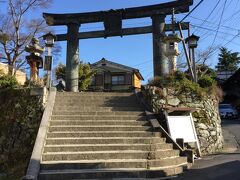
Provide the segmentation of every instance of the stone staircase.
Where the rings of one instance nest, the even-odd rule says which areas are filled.
[[[42,155],[39,177],[40,180],[97,179],[141,179],[156,178],[176,175],[183,171],[183,167],[187,166],[187,157],[179,157],[179,151],[173,149],[172,144],[168,144],[159,132],[153,132],[151,126],[147,120],[143,110],[138,103],[135,95],[131,93],[96,93],[92,92],[86,93],[57,93],[53,112],[50,122]]]

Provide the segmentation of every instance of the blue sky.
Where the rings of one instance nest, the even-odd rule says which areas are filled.
[[[205,0],[186,20],[195,26],[191,26],[191,32],[193,32],[200,37],[198,51],[205,51],[210,46],[220,46],[224,45],[231,50],[240,52],[240,35],[237,36],[240,30],[240,0],[220,0],[218,5],[215,10],[208,19],[206,19],[219,0]],[[120,37],[114,37],[105,39],[103,38],[80,40],[80,59],[86,62],[94,63],[104,57],[109,60],[139,69],[146,81],[153,76],[152,53],[152,34],[146,34],[144,35],[139,35]],[[87,12],[120,8],[132,7],[162,3],[163,2],[168,2],[171,0],[100,0],[53,0],[53,3],[51,7],[47,9],[34,12],[34,16],[41,16],[42,12],[57,13],[68,13]],[[145,18],[143,19],[123,21],[124,27],[129,27],[151,25],[151,18]],[[90,31],[103,29],[103,25],[98,23],[81,25],[80,31]],[[58,60],[58,62],[66,63],[66,42],[60,42],[62,49],[62,53]],[[216,51],[208,63],[213,67],[217,64],[217,59],[218,51]],[[56,33],[61,34],[66,32],[66,27],[62,26],[53,27]],[[186,14],[176,15],[177,20],[181,20]],[[192,9],[200,0],[194,0],[194,5],[189,8]],[[218,30],[221,14],[222,18],[221,23]],[[165,22],[169,23],[169,17],[167,17]],[[178,48],[183,52],[181,44]]]

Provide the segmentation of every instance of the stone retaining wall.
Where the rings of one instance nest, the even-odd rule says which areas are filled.
[[[196,131],[200,142],[201,150],[203,155],[215,153],[221,151],[223,147],[223,139],[221,125],[221,121],[218,110],[218,100],[216,96],[210,95],[206,97],[200,97],[189,93],[187,94],[180,94],[177,90],[166,88],[161,89],[161,88],[146,86],[144,92],[146,98],[151,106],[154,113],[162,113],[162,107],[166,106],[175,107],[189,107],[197,109],[192,115],[194,120]]]

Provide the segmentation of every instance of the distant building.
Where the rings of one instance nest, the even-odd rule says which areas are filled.
[[[224,102],[233,104],[234,105],[239,107],[240,109],[240,69],[238,69],[235,73],[224,82],[221,86],[223,90],[225,95],[224,100]]]
[[[110,61],[107,60],[103,58],[103,59],[93,64],[91,64],[91,68],[97,71],[95,75],[92,80],[92,82],[89,88],[89,89],[98,90],[114,91],[129,90],[137,88],[141,88],[141,80],[144,80],[138,69],[133,68],[123,65]]]
[[[17,70],[16,73],[16,78],[18,82],[20,85],[24,85],[24,84],[26,81],[26,73],[19,70]],[[0,62],[0,69],[2,70],[4,74],[8,74],[8,65]],[[14,70],[15,72],[15,69]]]
[[[217,81],[221,84],[231,77],[235,72],[236,71],[218,71],[217,74]]]

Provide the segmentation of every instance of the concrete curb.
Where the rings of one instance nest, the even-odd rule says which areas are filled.
[[[223,151],[221,152],[226,153],[232,153],[238,150],[239,146],[236,140],[234,135],[229,131],[226,129],[222,128],[224,139]]]
[[[48,123],[52,114],[53,107],[55,102],[56,91],[54,88],[50,93],[48,99],[47,105],[42,117],[41,123],[39,128],[36,140],[34,146],[32,154],[28,167],[27,171],[26,176],[23,177],[22,180],[37,180],[38,178],[38,174],[40,169],[40,165],[42,150],[44,145],[45,139],[47,133]]]

